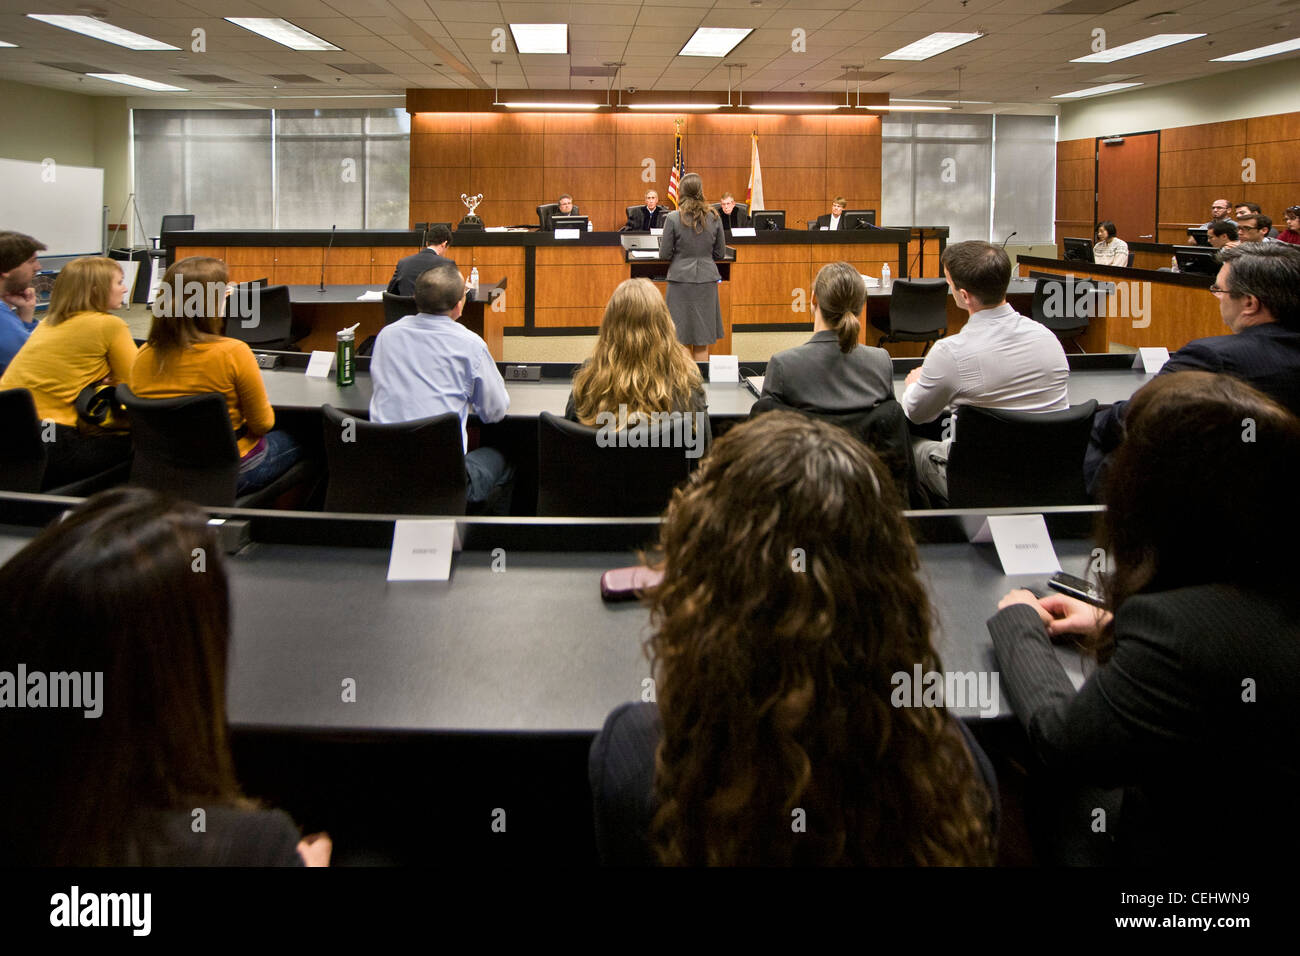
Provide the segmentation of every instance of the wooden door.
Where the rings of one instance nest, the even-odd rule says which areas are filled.
[[[1116,224],[1118,237],[1130,244],[1137,242],[1156,242],[1159,133],[1151,133],[1097,139],[1097,199],[1095,222],[1110,220]]]

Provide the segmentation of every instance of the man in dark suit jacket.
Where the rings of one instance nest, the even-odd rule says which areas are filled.
[[[406,296],[413,296],[416,281],[422,273],[441,263],[456,264],[444,255],[452,237],[450,227],[441,223],[436,223],[428,231],[426,248],[417,253],[400,259],[387,289],[390,294]]]
[[[1161,375],[1193,370],[1230,374],[1263,392],[1300,416],[1300,249],[1281,243],[1245,243],[1219,251],[1221,266],[1214,288],[1227,291],[1217,292],[1221,314],[1233,334],[1194,340],[1175,352],[1160,370]],[[1096,414],[1085,462],[1085,479],[1090,493],[1098,492],[1107,459],[1123,440],[1123,419],[1128,402],[1120,402]]]
[[[544,210],[542,214],[542,221],[540,225],[540,232],[553,231],[552,216],[558,216],[581,215],[579,208],[574,205],[572,195],[564,194],[559,197],[556,210]]]
[[[844,228],[843,219],[843,213],[847,205],[847,200],[841,196],[837,196],[832,202],[831,213],[818,216],[817,221],[818,227],[822,229],[836,230]]]
[[[725,231],[738,227],[749,227],[752,223],[752,218],[744,207],[737,206],[733,194],[727,192],[722,194],[718,209]]]
[[[644,232],[657,228],[662,228],[667,213],[666,209],[658,204],[658,196],[656,190],[648,190],[645,194],[645,205],[633,208],[620,232],[640,231]]]

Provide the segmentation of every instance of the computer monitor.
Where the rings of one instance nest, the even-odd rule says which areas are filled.
[[[1212,249],[1205,249],[1195,246],[1175,245],[1174,250],[1175,257],[1180,272],[1214,276],[1218,274],[1221,265],[1216,260],[1217,250]]]
[[[1210,247],[1208,236],[1209,228],[1188,228],[1187,233],[1195,245],[1203,247]]]
[[[842,214],[841,229],[855,230],[876,228],[876,210],[872,209],[864,210],[845,210]]]
[[[779,231],[785,229],[785,210],[759,210],[752,213],[752,221],[755,231]]]
[[[1077,238],[1065,237],[1063,241],[1065,251],[1064,256],[1065,260],[1073,261],[1094,262],[1093,253],[1093,241],[1086,238]]]
[[[551,218],[551,229],[571,229],[575,228],[585,232],[588,230],[589,217],[582,215],[553,215]]]

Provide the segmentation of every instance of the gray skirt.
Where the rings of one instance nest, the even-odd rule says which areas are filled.
[[[667,286],[667,305],[674,323],[678,340],[683,344],[696,346],[709,345],[723,337],[723,329],[718,292],[718,283],[714,281],[696,283],[668,281]]]

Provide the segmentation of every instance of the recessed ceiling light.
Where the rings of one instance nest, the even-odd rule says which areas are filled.
[[[87,16],[27,14],[29,18],[110,43],[138,51],[178,51],[178,47],[108,24]]]
[[[635,104],[625,104],[628,109],[639,110],[651,110],[667,112],[701,110],[716,110],[727,104],[715,103],[710,104],[700,103],[637,103]]]
[[[1140,40],[1071,60],[1075,63],[1108,63],[1146,53],[1206,36],[1206,33],[1186,33],[1184,34],[1159,34]]]
[[[1289,40],[1213,59],[1211,62],[1241,62],[1293,51],[1300,48],[1300,38]]]
[[[493,104],[516,109],[576,110],[592,110],[600,108],[603,104],[591,103],[559,102],[540,102],[511,101]]]
[[[568,34],[568,25],[564,23],[552,24],[519,24],[510,24],[517,52],[523,54],[568,54],[567,40]]]
[[[757,110],[788,110],[811,111],[834,110],[844,108],[844,104],[806,104],[792,103],[788,104],[776,103],[761,103],[759,104],[745,104],[746,108]]]
[[[743,39],[753,32],[751,28],[724,28],[702,27],[697,29],[677,55],[682,56],[721,57],[728,55]]]
[[[281,18],[225,17],[227,21],[294,50],[305,51],[338,51],[340,48]]]
[[[922,61],[972,41],[985,34],[978,32],[968,33],[946,32],[936,32],[911,44],[907,45],[881,57],[882,60],[895,60]]]
[[[1079,98],[1107,93],[1142,85],[1143,83],[1127,82],[1125,83],[1111,83],[1062,94],[1055,95],[1051,98]]]
[[[0,41],[0,48],[15,48],[18,46],[15,44],[4,41]]]
[[[877,111],[892,111],[905,112],[928,111],[950,111],[954,107],[943,105],[919,105],[895,101],[892,105],[872,105],[862,104],[856,108]]]
[[[188,89],[154,81],[128,74],[94,73],[89,73],[88,76],[95,78],[154,91],[167,92],[187,92]]]

